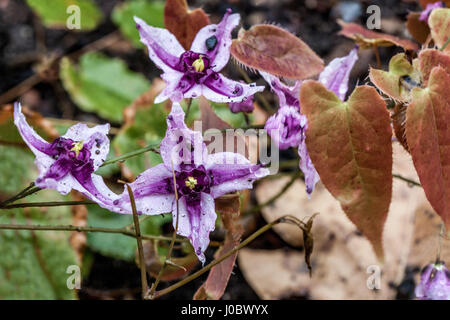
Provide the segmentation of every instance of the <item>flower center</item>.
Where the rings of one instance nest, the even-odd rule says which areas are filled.
[[[196,72],[203,72],[205,68],[205,64],[203,60],[202,56],[201,56],[193,62],[192,65],[194,68]]]
[[[79,152],[83,149],[84,143],[85,142],[82,141],[78,142],[73,142],[72,146],[73,146],[71,150],[70,148],[70,151],[74,151],[76,155],[76,158],[78,158],[79,154]]]
[[[197,184],[197,179],[193,178],[195,177],[189,176],[185,181],[185,185],[192,190],[194,189]]]

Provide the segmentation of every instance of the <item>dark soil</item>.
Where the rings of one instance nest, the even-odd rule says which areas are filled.
[[[267,22],[278,24],[302,38],[317,53],[327,61],[331,58],[345,53],[353,46],[352,42],[336,34],[340,30],[335,18],[341,18],[346,14],[350,16],[354,22],[364,24],[367,18],[366,7],[373,4],[380,5],[382,18],[389,20],[394,35],[404,37],[403,28],[395,28],[395,23],[400,24],[405,18],[409,11],[419,11],[417,2],[406,2],[391,0],[367,1],[340,1],[306,0],[236,0],[230,1],[212,0],[208,1],[188,1],[191,6],[201,5],[210,16],[213,22],[217,22],[228,7],[241,13],[244,27],[249,28],[252,24]],[[3,93],[31,76],[45,55],[43,48],[47,54],[69,54],[117,29],[109,18],[97,30],[87,33],[69,33],[63,30],[44,29],[23,0],[0,0],[0,92]],[[140,273],[135,264],[112,259],[93,253],[93,264],[89,275],[84,281],[78,296],[82,299],[123,299],[140,298]],[[21,100],[45,116],[70,118],[78,120],[95,119],[95,115],[85,113],[79,110],[62,88],[57,79],[57,66],[46,79],[19,97]],[[150,78],[159,74],[144,52],[133,50],[111,52],[112,48],[104,50],[107,54],[118,56],[126,61],[131,69],[142,73]],[[237,266],[232,276],[223,299],[257,299],[255,292],[251,289]],[[361,58],[361,67],[355,67],[350,83],[365,82],[367,75],[367,64],[376,65],[375,58],[371,52],[366,52]],[[205,279],[206,275],[166,296],[162,299],[191,299],[194,293]],[[267,249],[287,246],[274,232],[268,232],[251,245]],[[96,0],[107,16],[120,0]],[[399,291],[399,298],[409,297],[414,287],[406,277]],[[381,48],[381,58],[385,65],[397,49],[393,48]],[[353,10],[347,3],[361,4],[360,10]],[[207,260],[211,262],[214,251],[207,250]],[[227,71],[237,77],[231,63]],[[17,97],[2,102],[0,93],[0,103],[13,102]],[[264,225],[262,218],[258,218],[257,225]],[[306,297],[285,297],[302,299]],[[288,158],[293,155],[285,154]]]

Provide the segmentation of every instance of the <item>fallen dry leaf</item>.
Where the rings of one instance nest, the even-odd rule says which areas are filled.
[[[303,252],[290,249],[264,250],[244,249],[239,254],[239,265],[246,279],[261,299],[277,299],[297,297],[306,297],[312,299],[392,299],[396,293],[389,283],[398,284],[403,277],[412,237],[415,211],[426,200],[422,187],[411,187],[403,181],[394,178],[392,201],[384,230],[385,264],[379,265],[367,239],[361,236],[354,225],[344,215],[338,203],[324,187],[319,183],[310,200],[306,197],[304,183],[298,181],[281,197],[270,206],[262,209],[262,214],[268,223],[285,214],[293,215],[302,220],[317,211],[321,214],[315,218],[312,230],[315,240],[314,253],[311,258],[313,273],[310,280],[303,258]],[[394,172],[412,180],[418,180],[409,154],[398,144],[394,142]],[[256,196],[258,203],[264,203],[281,189],[289,178],[263,180],[256,189]],[[273,229],[290,245],[299,246],[303,244],[301,232],[294,226],[281,224]],[[368,289],[366,283],[371,274],[366,269],[371,266],[379,266],[382,273],[380,290],[375,291]]]

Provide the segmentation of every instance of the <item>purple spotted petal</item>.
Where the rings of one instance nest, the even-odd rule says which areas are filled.
[[[309,198],[314,190],[316,183],[321,179],[317,172],[309,156],[304,137],[302,141],[298,147],[298,152],[300,159],[299,165],[300,169],[304,174],[304,178],[306,186],[306,192]]]
[[[168,170],[164,164],[159,164],[145,171],[138,176],[135,181],[130,184],[135,200],[137,212],[141,214],[152,215],[172,212],[172,206],[175,198],[173,192],[173,176],[172,172]],[[131,208],[130,200],[127,188],[124,188],[124,192],[117,201],[113,204],[123,209],[127,213],[132,213]]]
[[[70,139],[76,141],[84,141],[84,147],[90,150],[91,157],[93,160],[94,171],[96,171],[103,163],[105,161],[110,149],[110,144],[109,140],[107,136],[110,128],[110,124],[99,125],[89,128],[86,124],[78,123],[68,129],[66,133],[62,137]]]
[[[302,139],[302,133],[307,121],[306,117],[299,113],[298,107],[284,106],[279,109],[277,113],[271,116],[267,121],[265,127],[273,142],[281,149],[286,149],[298,146]]]
[[[319,77],[319,81],[326,87],[330,90],[334,92],[343,102],[348,90],[348,85],[350,73],[354,65],[358,59],[358,46],[350,51],[349,55],[340,58],[336,58],[331,61],[325,68],[321,73]]]
[[[179,65],[179,58],[181,54],[185,52],[185,51],[174,35],[165,29],[150,26],[141,19],[137,17],[134,17],[135,22],[140,35],[140,39],[143,44],[147,46],[150,58],[159,68],[165,72],[177,71],[182,72]]]
[[[210,154],[206,168],[212,177],[211,194],[214,198],[216,198],[228,193],[246,189],[252,189],[254,181],[262,178],[270,174],[269,170],[258,165],[253,164],[242,155],[236,153],[226,152]]]
[[[109,125],[101,125],[90,128],[83,124],[77,124],[69,128],[65,135],[57,139],[53,142],[49,143],[44,140],[28,125],[22,112],[20,104],[16,103],[14,109],[14,121],[22,137],[36,157],[35,162],[39,171],[39,176],[34,183],[40,188],[55,189],[62,194],[67,194],[73,189],[81,192],[88,198],[96,202],[101,206],[113,211],[119,210],[113,206],[113,201],[119,197],[109,189],[104,183],[101,177],[92,173],[104,162],[109,149],[109,141],[106,134],[108,133]],[[74,144],[83,140],[83,147],[77,153],[72,150]]]
[[[257,86],[254,84],[247,84],[241,83],[237,81],[232,80],[218,73],[216,78],[212,77],[206,79],[201,88],[202,89],[201,93],[209,100],[221,103],[240,102],[252,96],[256,93],[264,91],[264,86]]]
[[[434,9],[441,8],[445,7],[444,3],[440,1],[436,2],[427,4],[425,9],[422,11],[420,15],[419,20],[427,22],[429,17],[431,13]]]
[[[416,297],[422,300],[450,300],[450,271],[448,270],[443,262],[438,262],[435,264],[431,264],[426,266],[422,272],[421,279],[419,284],[415,289],[415,293]]]
[[[231,112],[236,113],[242,112],[249,113],[253,112],[254,108],[254,97],[253,95],[249,97],[240,102],[235,102],[229,103],[229,107],[231,111]]]
[[[179,83],[185,74],[175,71],[171,71],[162,74],[161,77],[167,85],[160,94],[155,98],[154,103],[157,104],[162,102],[168,99],[175,102],[180,102],[183,98],[183,92],[178,89]]]
[[[163,161],[166,167],[170,171],[175,170],[179,171],[181,163],[201,165],[203,163],[207,161],[208,154],[206,146],[203,142],[202,133],[188,129],[184,121],[185,114],[181,107],[178,103],[173,103],[171,112],[167,118],[168,129],[165,136],[160,145],[160,150]]]
[[[270,86],[272,91],[278,96],[279,102],[280,107],[290,106],[299,107],[299,94],[302,81],[296,81],[293,86],[289,86],[285,84],[277,77],[268,73],[262,71],[258,71],[261,75],[266,81]]]
[[[189,238],[199,260],[204,264],[205,262],[205,257],[204,252],[207,248],[209,244],[209,233],[214,230],[217,216],[215,210],[214,198],[210,195],[202,192],[199,201],[190,201],[183,197],[179,199],[178,228],[178,234]],[[176,227],[177,210],[175,201],[174,209],[172,213],[173,217],[173,226]]]
[[[232,30],[239,24],[240,16],[239,14],[230,14],[232,10],[228,9],[221,22],[217,25],[212,24],[204,27],[198,32],[191,46],[191,51],[202,53],[208,55],[213,66],[213,70],[217,72],[223,69],[224,66],[228,63],[230,55],[230,48],[232,40],[231,35]]]

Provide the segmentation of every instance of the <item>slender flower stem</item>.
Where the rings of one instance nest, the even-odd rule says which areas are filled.
[[[114,233],[132,237],[136,237],[135,232],[122,228],[118,229],[112,228],[92,227],[88,226],[82,227],[83,226],[63,225],[57,225],[53,226],[49,225],[28,225],[6,224],[0,224],[0,230],[21,230],[44,231],[64,231],[87,232]],[[172,237],[159,236],[153,235],[141,235],[142,239],[149,240],[171,241]],[[181,242],[185,242],[189,239],[177,239],[174,241]]]
[[[187,107],[185,115],[186,120],[187,119],[189,115],[193,99],[192,98],[188,98],[190,99],[187,99]]]
[[[146,268],[143,250],[142,239],[140,228],[139,220],[137,212],[135,200],[131,187],[126,183],[127,190],[129,194],[132,211],[135,230],[135,235],[137,243],[139,262],[141,273],[142,298],[143,300],[147,294],[148,288],[147,277],[146,272]],[[174,241],[174,239],[171,240]]]
[[[255,96],[258,101],[265,110],[271,114],[275,113],[274,112],[273,108],[271,106],[265,98],[264,96],[259,93],[255,93]],[[248,75],[240,66],[236,64],[236,67],[243,78],[245,82],[249,83],[253,82],[252,81]]]
[[[404,177],[398,174],[393,174],[393,177],[404,181],[413,186],[423,187],[421,185],[421,184],[415,181]]]
[[[256,238],[276,225],[280,223],[292,223],[292,219],[286,219],[290,216],[283,216],[268,224],[267,224],[259,229],[251,235],[238,245],[224,255],[217,259],[216,259],[206,266],[196,272],[174,284],[164,289],[157,292],[152,296],[148,296],[149,299],[156,299],[177,289],[197,278],[208,271],[213,267],[225,260],[232,255],[249,244]]]
[[[247,213],[250,214],[255,213],[262,209],[262,208],[272,204],[273,203],[279,198],[292,186],[296,179],[297,179],[301,176],[302,172],[298,171],[293,174],[291,178],[279,192],[271,198],[265,202],[261,204],[255,206],[250,209]]]
[[[446,40],[446,41],[440,49],[440,51],[444,51],[447,46],[450,42],[450,38]]]
[[[111,159],[104,162],[101,166],[104,166],[112,164],[119,161],[123,161],[127,159],[141,154],[150,151],[157,153],[159,153],[160,152],[156,149],[160,146],[159,142],[158,144],[152,144],[145,147],[122,155]]]
[[[6,206],[8,204],[22,198],[23,193],[24,194],[34,187],[34,182],[32,182],[29,186],[24,189],[14,196],[0,203],[0,207]]]
[[[177,189],[175,172],[173,168],[173,163],[172,165],[172,169],[174,188],[175,192],[176,204],[177,208],[176,209],[177,213],[176,214],[176,224],[175,229],[172,235],[172,240],[169,247],[167,255],[155,281],[151,288],[151,289],[148,295],[149,298],[152,299],[156,291],[156,289],[161,279],[168,262],[171,258],[172,253],[178,229],[179,219],[179,199]],[[147,297],[144,298],[147,299]]]
[[[13,209],[17,208],[36,207],[49,207],[62,206],[83,205],[89,205],[96,204],[96,203],[92,201],[87,200],[85,201],[65,201],[43,202],[39,202],[23,203],[13,204],[2,207],[0,207],[0,209]]]

